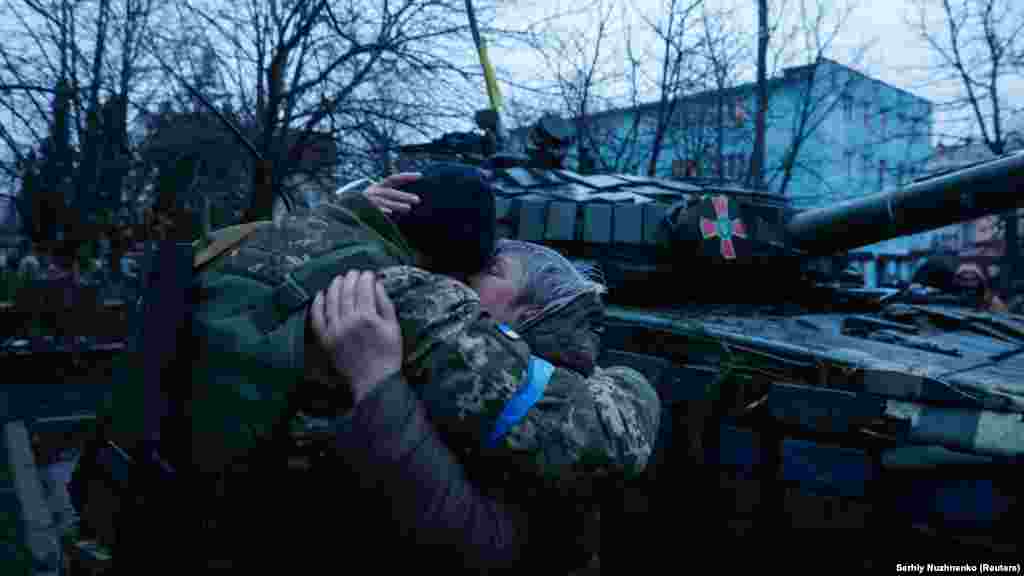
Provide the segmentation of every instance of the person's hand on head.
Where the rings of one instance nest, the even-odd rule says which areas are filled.
[[[349,380],[356,405],[360,402],[384,380],[402,368],[402,339],[393,304],[373,273],[354,271],[335,277],[326,292],[319,292],[312,305],[312,326],[320,344],[330,355],[335,369]]]
[[[363,193],[375,206],[386,214],[399,213],[406,213],[416,204],[420,201],[417,195],[395,189],[395,187],[410,183],[420,178],[422,174],[416,173],[399,173],[388,177],[366,189]]]

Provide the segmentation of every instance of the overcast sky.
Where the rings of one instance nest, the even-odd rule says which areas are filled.
[[[925,68],[936,60],[925,43],[908,23],[918,21],[916,3],[911,0],[852,0],[853,5],[833,48],[827,56],[843,64],[851,65],[859,71],[939,104],[948,101],[959,93],[959,83],[935,82]],[[711,8],[732,8],[732,26],[746,34],[751,56],[748,80],[752,80],[756,54],[757,0],[705,0]],[[571,0],[521,0],[499,20],[500,24],[513,27],[580,4]],[[518,79],[534,76],[539,67],[544,66],[528,50],[493,47],[492,54],[495,66]],[[596,10],[585,14],[568,17],[561,21],[567,35],[594,28]],[[624,0],[631,9],[655,16],[666,0]],[[961,123],[954,120],[954,116],[941,110],[937,112],[935,133],[956,132]],[[1024,93],[1024,82],[1019,79],[1005,79],[1002,90],[1006,96]],[[826,0],[827,20],[834,21],[848,2]],[[785,18],[798,18],[800,0],[787,0]],[[643,31],[644,26],[634,17],[636,39],[646,38],[648,45],[654,41],[651,33]],[[515,88],[503,84],[503,95],[517,96]],[[1021,107],[1020,98],[1007,98],[1007,102],[1016,108]],[[859,47],[870,46],[861,58],[856,55]],[[774,8],[781,0],[769,0]]]

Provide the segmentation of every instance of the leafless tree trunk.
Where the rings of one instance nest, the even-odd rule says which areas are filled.
[[[957,97],[941,104],[953,114],[966,113],[972,120],[964,131],[979,133],[982,141],[994,156],[1007,152],[1010,135],[1006,129],[1007,120],[1014,111],[1010,104],[1013,100],[1006,91],[1006,81],[1010,78],[1021,78],[1024,71],[1020,57],[1024,52],[1024,6],[1012,0],[939,0],[937,14],[928,10],[935,4],[917,0],[918,18],[913,25],[922,41],[929,47],[936,60],[932,71],[936,78],[954,82],[960,89]],[[1004,214],[1002,225],[1006,250],[1001,276],[1005,295],[1012,293],[1020,251],[1018,235],[1019,212]]]
[[[733,15],[729,10],[712,14],[705,5],[701,18],[704,37],[704,43],[702,51],[710,77],[715,96],[715,139],[716,145],[715,158],[717,177],[724,181],[726,177],[726,164],[723,160],[727,137],[732,136],[733,131],[726,127],[728,89],[736,84],[739,64],[746,56],[741,34],[728,28]]]
[[[641,115],[635,114],[630,122],[620,130],[616,127],[606,133],[600,140],[603,146],[611,149],[611,158],[606,158],[602,153],[603,168],[606,170],[640,174],[643,161],[643,152],[640,146],[640,130],[642,122]],[[632,30],[626,29],[626,47],[629,84],[629,94],[628,105],[635,110],[640,106],[641,90],[641,75],[644,58],[635,51]]]
[[[0,6],[0,19],[12,25],[0,39],[0,87],[8,87],[0,99],[0,108],[12,113],[0,115],[0,167],[5,175],[24,183],[26,158],[36,153],[47,158],[37,192],[60,204],[50,206],[67,232],[65,248],[73,248],[78,242],[95,240],[99,229],[86,221],[108,221],[99,211],[115,207],[120,198],[124,174],[131,168],[127,132],[129,103],[134,95],[132,81],[138,69],[139,54],[130,47],[146,33],[138,23],[151,12],[151,3],[138,0],[100,0],[88,3],[71,0],[10,0]],[[33,205],[33,201],[23,197],[22,204]]]
[[[1013,58],[1024,48],[1024,7],[1008,0],[963,0],[955,3],[950,0],[939,0],[933,3],[915,0],[918,10],[918,19],[911,24],[936,59],[932,69],[937,79],[955,81],[962,93],[941,105],[955,112],[962,111],[970,115],[972,131],[976,131],[993,154],[999,155],[1006,151],[1008,135],[1005,126],[1010,114],[1014,112],[1009,95],[1005,93],[1006,80],[1013,77],[1020,78],[1024,71]],[[928,11],[935,3],[939,6],[938,14]]]
[[[748,186],[762,190],[764,184],[766,118],[768,105],[767,82],[767,60],[768,44],[770,39],[768,25],[768,0],[758,0],[758,31],[757,72],[757,87],[754,149],[751,158],[751,163],[749,171]]]
[[[544,64],[534,89],[538,94],[548,95],[552,105],[547,111],[557,110],[559,115],[567,117],[574,127],[578,165],[582,171],[592,159],[596,165],[605,166],[607,154],[603,154],[605,128],[597,115],[610,104],[610,92],[616,76],[614,63],[619,53],[612,43],[615,1],[596,0],[580,8],[580,13],[592,16],[579,25],[566,28],[558,25],[567,21],[563,19],[546,20],[528,27],[523,39]]]
[[[255,187],[246,218],[268,218],[275,198],[281,195],[293,175],[303,167],[299,157],[314,140],[329,133],[338,141],[339,153],[363,138],[359,128],[376,116],[401,122],[403,130],[416,132],[430,128],[441,117],[472,117],[473,99],[449,97],[444,91],[461,89],[478,70],[463,3],[457,0],[404,0],[382,3],[365,0],[298,0],[281,5],[277,0],[251,0],[239,6],[182,4],[182,12],[219,52],[221,69],[234,68],[233,89],[244,110],[255,110],[248,123],[257,130],[256,144],[272,168],[270,175],[256,173],[257,185],[262,178],[271,185]],[[372,87],[389,83],[403,86],[404,90],[395,94],[401,114],[391,115]],[[482,24],[491,5],[476,7]],[[412,119],[408,114],[417,108],[420,114]]]
[[[80,200],[87,200],[96,193],[98,186],[118,186],[119,179],[108,176],[108,162],[116,162],[115,171],[124,171],[127,158],[107,153],[114,137],[109,134],[110,124],[123,130],[128,126],[129,103],[134,95],[134,80],[139,75],[141,55],[136,47],[148,32],[145,25],[153,9],[152,0],[100,0],[95,5],[65,0],[11,0],[0,8],[0,17],[19,25],[0,39],[0,90],[6,85],[5,97],[0,98],[0,107],[15,110],[14,121],[4,125],[0,122],[0,138],[8,149],[0,151],[0,167],[8,157],[16,161],[45,138],[47,127],[54,121],[47,100],[59,87],[70,95],[70,123],[74,128],[65,137],[57,134],[55,145],[68,147],[61,155],[66,156],[66,168],[75,172],[63,175],[63,181],[76,187]],[[113,108],[102,102],[104,93],[114,93]],[[19,93],[13,97],[7,97],[13,87]]]
[[[647,172],[649,176],[655,176],[657,172],[657,164],[671,124],[674,120],[681,97],[694,87],[694,79],[688,73],[697,57],[699,38],[695,39],[691,34],[692,28],[698,21],[694,16],[695,12],[702,4],[702,0],[668,0],[664,11],[658,19],[641,16],[661,45],[662,52],[659,64],[660,68],[657,79],[658,91],[654,130],[650,151]]]
[[[801,0],[800,9],[805,44],[804,53],[807,62],[799,72],[799,85],[796,105],[793,111],[789,143],[785,151],[781,165],[772,178],[778,177],[780,181],[777,191],[784,196],[797,170],[801,168],[813,174],[818,172],[817,167],[801,161],[800,153],[804,146],[817,132],[820,127],[838,108],[844,97],[850,93],[856,83],[856,77],[839,77],[837,71],[828,66],[825,58],[834,40],[840,32],[853,8],[849,6],[838,16],[831,27],[826,28],[825,21],[827,10],[822,0],[814,0],[818,3],[812,7],[808,5],[808,0]],[[828,184],[819,174],[819,179]]]
[[[110,11],[110,0],[99,0],[97,27],[92,60],[86,117],[86,131],[82,139],[83,147],[81,155],[82,161],[76,180],[75,204],[79,204],[95,196],[101,168],[100,164],[101,132],[100,89],[103,82],[102,76],[104,60],[106,56],[107,28]]]
[[[847,141],[824,143],[827,138],[820,129],[825,121],[834,117],[843,101],[862,82],[856,73],[848,74],[829,60],[834,41],[843,28],[854,6],[849,2],[841,6],[822,0],[797,0],[795,9],[783,0],[776,6],[777,20],[761,27],[760,39],[771,38],[771,43],[759,45],[759,59],[772,53],[776,66],[787,66],[780,81],[785,90],[774,91],[759,80],[757,100],[759,117],[755,124],[754,147],[747,185],[759,188],[770,188],[785,196],[793,182],[800,173],[816,182],[827,191],[832,187],[822,163],[830,160],[813,157],[847,146]],[[785,134],[785,143],[780,146],[782,153],[777,162],[768,159],[765,133],[771,124]],[[855,67],[866,50],[866,46],[859,46],[844,61],[845,66]],[[813,140],[822,140],[822,146],[811,149],[806,145]],[[789,25],[784,19],[798,13],[795,23]],[[769,76],[767,64],[757,72]]]
[[[533,46],[542,56],[545,71],[551,74],[554,94],[559,107],[575,124],[579,149],[593,152],[599,170],[656,174],[663,152],[674,150],[677,133],[672,128],[680,122],[681,99],[701,84],[703,72],[697,69],[701,61],[700,47],[704,40],[697,27],[701,20],[696,16],[703,0],[665,0],[658,10],[649,14],[637,13],[645,33],[653,34],[657,41],[642,50],[638,49],[626,4],[601,0],[586,7],[588,13],[597,15],[597,19],[578,30],[557,29],[554,25],[544,34],[533,34]],[[621,27],[624,47],[614,42],[616,23],[627,23]],[[649,105],[641,101],[653,94],[657,101]],[[612,111],[623,108],[635,111],[628,114]],[[623,12],[615,19],[616,6]]]

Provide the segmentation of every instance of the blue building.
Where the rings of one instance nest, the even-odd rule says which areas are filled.
[[[933,105],[928,101],[827,59],[817,64],[789,68],[779,77],[770,79],[766,134],[766,188],[789,197],[794,208],[806,209],[830,204],[902,184],[921,172],[930,154]],[[666,123],[656,165],[656,175],[663,177],[715,179],[730,183],[743,183],[749,168],[754,136],[756,84],[750,83],[723,90],[698,93],[676,101]],[[577,138],[569,153],[568,168],[592,166],[594,171],[647,174],[659,117],[666,109],[656,101],[635,107],[608,110],[581,118],[569,119],[576,127]],[[513,148],[524,149],[528,135],[524,129],[512,131],[509,141]]]

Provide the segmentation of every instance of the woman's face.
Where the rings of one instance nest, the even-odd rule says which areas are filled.
[[[469,278],[469,285],[478,293],[482,306],[497,322],[514,325],[525,306],[515,304],[520,295],[520,288],[523,275],[522,267],[517,260],[503,256],[494,257],[486,270]]]

